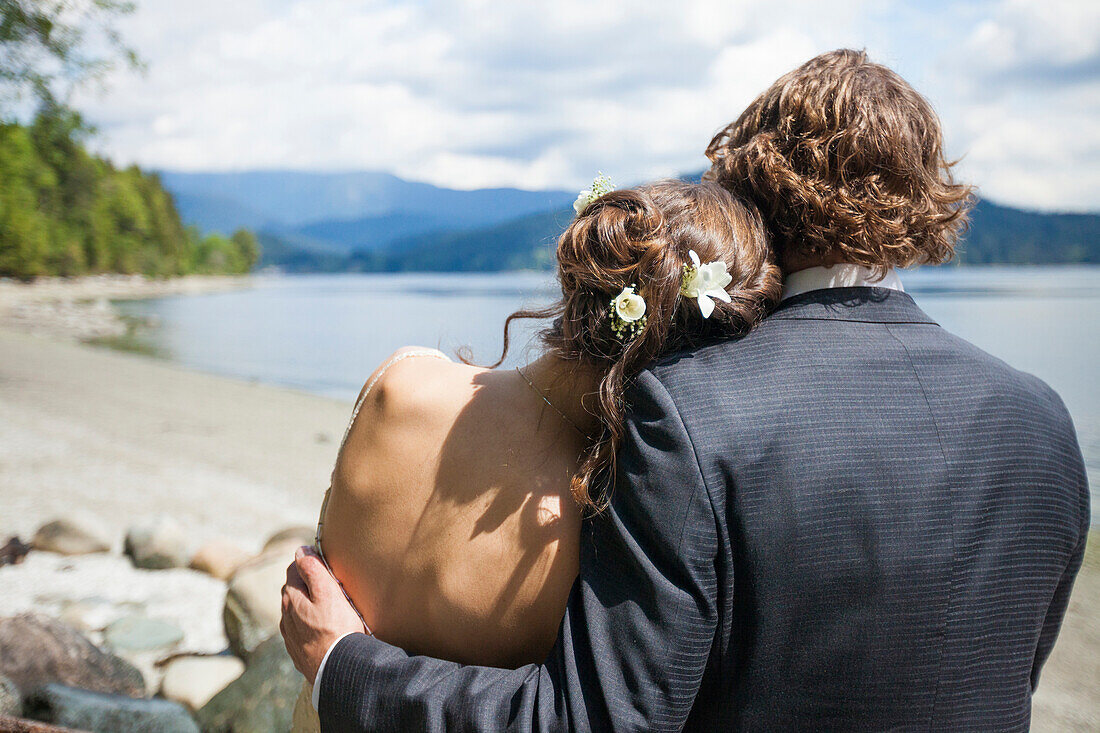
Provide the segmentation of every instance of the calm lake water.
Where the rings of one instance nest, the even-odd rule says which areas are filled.
[[[552,276],[539,273],[497,274],[365,274],[259,277],[254,288],[235,292],[118,303],[124,313],[155,321],[157,327],[144,329],[141,337],[166,357],[197,370],[291,387],[351,401],[379,362],[398,347],[411,344],[437,347],[449,353],[462,346],[470,347],[477,361],[492,362],[500,353],[504,317],[519,307],[548,304],[557,291]],[[1040,376],[1062,395],[1076,423],[1095,496],[1100,475],[1100,268],[927,268],[902,274],[903,283],[921,307],[944,327],[1018,368]],[[514,346],[507,364],[520,364],[536,353],[534,324],[514,328]],[[1100,506],[1093,500],[1093,515],[1100,518]]]

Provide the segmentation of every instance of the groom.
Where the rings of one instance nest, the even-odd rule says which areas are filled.
[[[284,590],[283,636],[298,668],[319,690],[319,712],[324,730],[884,730],[1028,730],[1032,692],[1058,631],[1085,545],[1090,503],[1082,459],[1069,416],[1054,391],[940,329],[905,293],[895,268],[949,260],[969,199],[969,188],[953,183],[941,149],[940,125],[928,103],[897,75],[855,51],[835,51],[818,57],[781,78],[710,144],[708,177],[756,204],[768,220],[777,256],[787,276],[783,303],[750,335],[658,361],[634,381],[611,507],[587,522],[581,543],[580,571],[553,651],[543,664],[512,670],[471,667],[408,654],[363,633],[359,620],[317,558],[299,553]]]

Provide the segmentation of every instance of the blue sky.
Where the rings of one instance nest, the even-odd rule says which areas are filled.
[[[681,0],[677,2],[472,0],[398,2],[333,0],[138,0],[138,10],[120,29],[149,64],[147,74],[117,73],[103,93],[87,92],[78,103],[101,132],[96,146],[119,162],[182,170],[300,169],[305,170],[385,170],[407,178],[458,188],[496,186],[580,188],[600,169],[621,184],[704,168],[703,151],[709,139],[777,76],[820,52],[839,47],[865,47],[874,59],[892,66],[929,97],[942,116],[949,154],[963,159],[958,172],[993,200],[1028,208],[1100,211],[1100,3],[1093,0],[986,0],[975,2],[810,2],[787,0]]]

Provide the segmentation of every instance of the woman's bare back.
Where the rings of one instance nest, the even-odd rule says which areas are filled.
[[[513,372],[485,370],[422,355],[400,356],[376,379],[350,429],[336,464],[321,537],[326,560],[377,637],[410,651],[465,663],[510,667],[543,660],[553,643],[577,569],[580,513],[569,493],[569,484],[585,442]]]

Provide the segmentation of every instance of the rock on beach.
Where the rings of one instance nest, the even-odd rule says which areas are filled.
[[[294,706],[302,685],[302,677],[296,670],[280,635],[267,640],[257,648],[244,674],[215,696],[196,714],[204,730],[213,733],[265,733],[291,730]]]
[[[8,716],[17,717],[21,715],[22,711],[21,693],[19,689],[13,681],[4,676],[0,676],[0,716]]]
[[[91,518],[82,516],[74,516],[50,521],[39,528],[31,542],[34,549],[58,553],[65,555],[78,555],[105,552],[111,550],[111,542],[104,529]]]
[[[140,671],[124,659],[100,650],[77,631],[56,620],[36,614],[22,614],[10,618],[0,619],[0,674],[12,680],[24,695],[45,684],[54,682],[99,692],[140,697],[145,694],[145,683]]]
[[[195,656],[175,658],[166,665],[159,693],[165,698],[179,702],[193,710],[198,710],[204,706],[216,695],[241,676],[245,669],[244,663],[236,657],[225,655]]]
[[[316,528],[302,525],[285,528],[271,535],[266,541],[263,548],[263,554],[275,552],[282,552],[288,548],[291,555],[297,547],[312,545],[316,534]]]
[[[99,733],[200,733],[199,727],[184,707],[178,703],[162,699],[136,699],[124,696],[101,693],[51,683],[40,688],[28,699],[27,712],[31,717],[49,723]]]
[[[260,644],[277,633],[281,617],[281,590],[286,578],[286,570],[289,560],[281,554],[264,554],[241,567],[230,580],[224,606],[223,619],[230,647],[237,656],[247,660]]]
[[[196,570],[222,580],[228,580],[237,569],[252,556],[234,543],[227,540],[214,539],[206,543],[199,548],[191,559],[189,567]]]
[[[120,652],[137,652],[163,650],[167,651],[185,639],[183,631],[168,621],[135,614],[118,619],[106,627],[104,634],[105,641],[114,650]]]
[[[125,554],[131,558],[135,567],[146,569],[164,569],[186,567],[189,561],[188,542],[187,536],[178,523],[167,515],[160,515],[150,523],[131,527],[126,534],[124,549]]]

